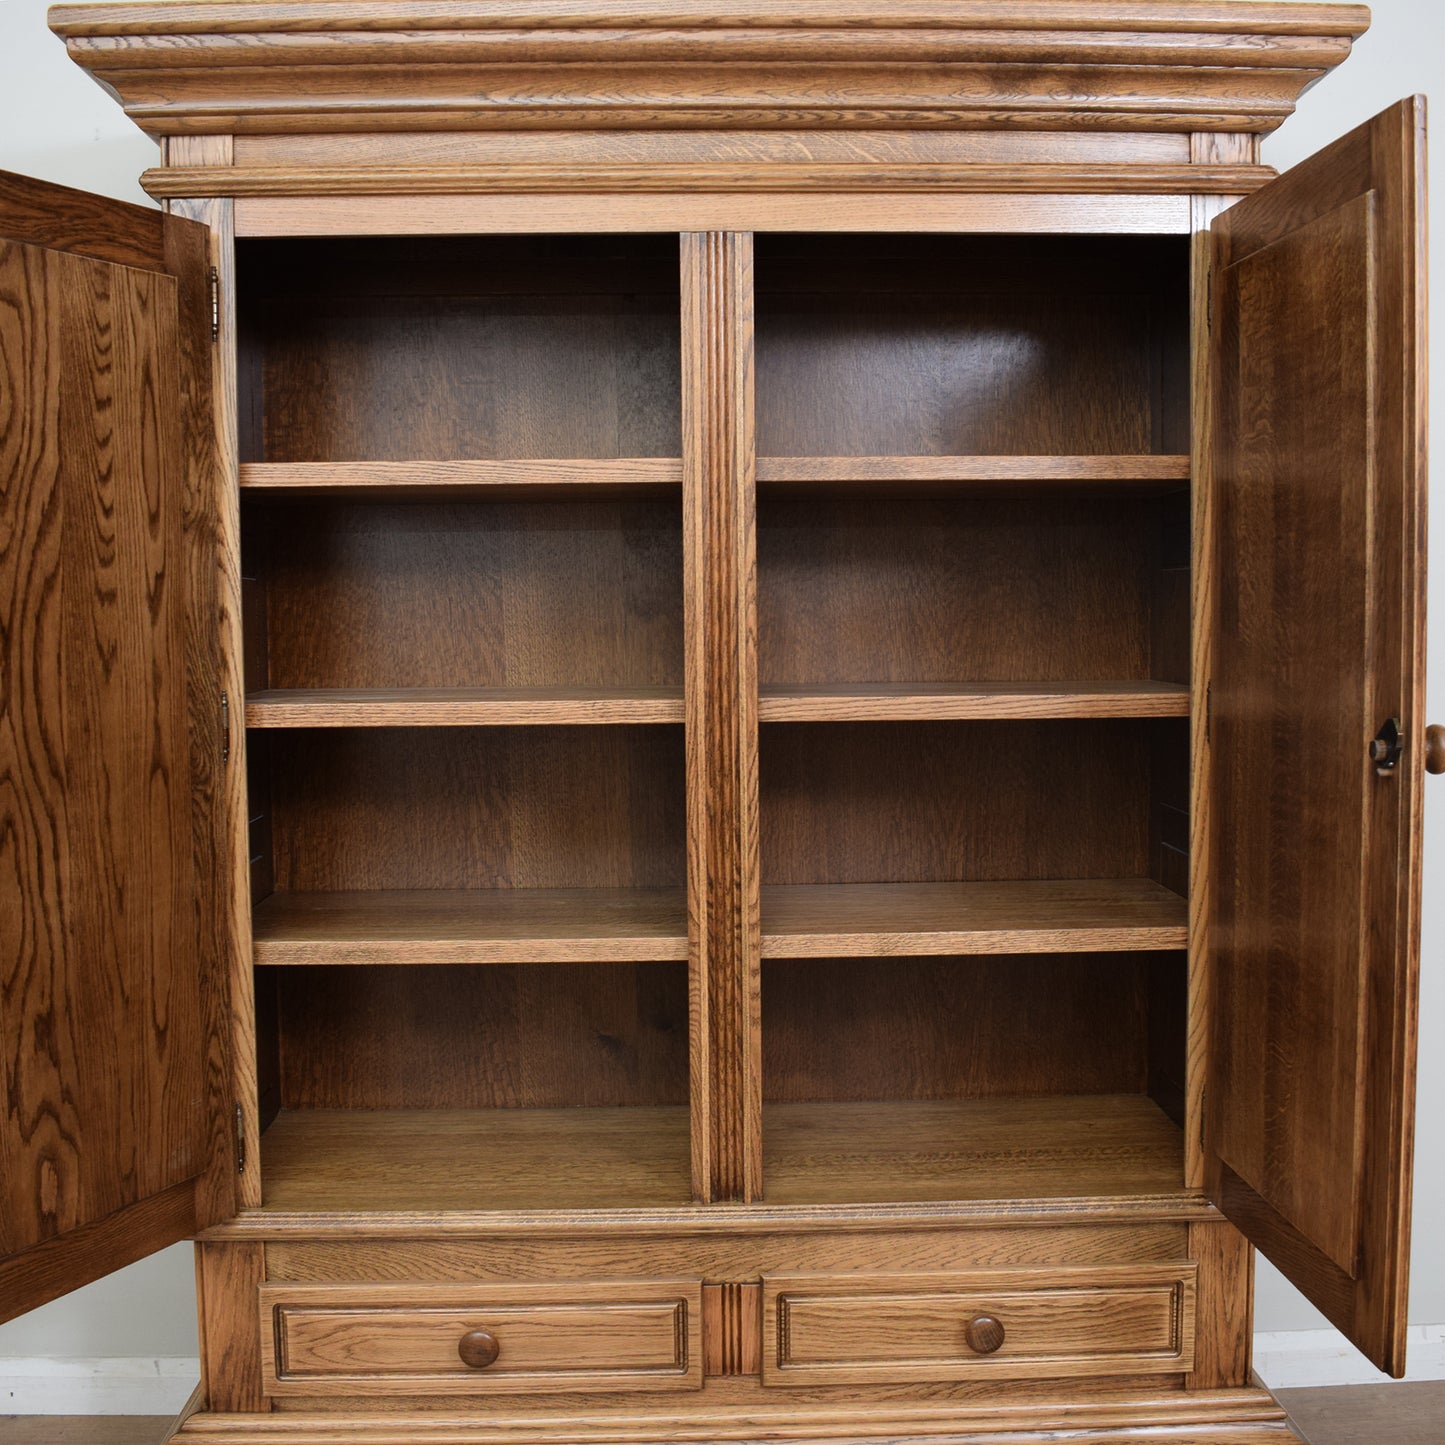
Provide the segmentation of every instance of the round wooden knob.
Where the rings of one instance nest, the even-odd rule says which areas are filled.
[[[985,1314],[976,1317],[968,1321],[965,1327],[965,1338],[969,1347],[978,1354],[990,1354],[995,1352],[1004,1344],[1005,1332],[1003,1324],[997,1317]]]
[[[487,1329],[475,1329],[463,1335],[458,1346],[459,1357],[469,1368],[478,1369],[486,1368],[496,1361],[500,1352],[500,1345],[495,1335]]]
[[[1445,773],[1445,726],[1431,724],[1426,730],[1425,766],[1427,771],[1432,774]]]

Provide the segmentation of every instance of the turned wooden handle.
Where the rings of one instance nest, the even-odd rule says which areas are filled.
[[[1001,1320],[991,1315],[980,1315],[968,1321],[965,1327],[965,1339],[970,1348],[978,1354],[990,1354],[996,1352],[1004,1342],[1005,1330]]]
[[[1431,724],[1426,730],[1425,763],[1426,771],[1432,774],[1445,773],[1445,726]]]
[[[458,1346],[459,1357],[469,1368],[478,1369],[486,1368],[495,1362],[500,1352],[499,1342],[493,1333],[485,1329],[474,1329],[463,1335]]]

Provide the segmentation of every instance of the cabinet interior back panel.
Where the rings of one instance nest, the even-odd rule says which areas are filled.
[[[668,726],[582,727],[297,730],[268,740],[273,884],[278,890],[680,886],[684,881],[683,729]],[[265,806],[253,797],[253,813]]]
[[[803,724],[769,724],[762,729],[760,764],[762,875],[767,884],[1144,877],[1150,872],[1150,721],[1124,720]]]
[[[686,969],[680,963],[617,964],[275,969],[281,1102],[285,1108],[440,1109],[686,1104],[687,1096],[688,997]]]
[[[681,685],[683,657],[680,503],[588,500],[528,503],[478,502],[403,504],[372,502],[289,503],[255,510],[247,528],[247,564],[263,593],[267,687],[284,688]]]
[[[242,310],[241,369],[243,459],[268,462],[676,456],[680,445],[680,320],[677,243],[675,236],[607,237],[578,236],[252,241],[238,247]]]
[[[1177,585],[1169,548],[1182,499],[1060,498],[1035,496],[1013,499],[891,497],[764,499],[759,508],[759,644],[761,677],[770,683],[1134,680],[1177,681],[1188,638],[1187,522],[1182,585]]]
[[[1059,454],[1184,452],[1188,450],[1188,247],[1176,238],[760,236],[757,241],[757,419],[760,453],[774,455]]]
[[[1146,1086],[1149,976],[1156,970],[1183,973],[1182,959],[1176,954],[1103,954],[1007,956],[1003,957],[775,960],[763,964],[763,1081],[767,1102],[902,1100],[1022,1095],[1142,1092]]]

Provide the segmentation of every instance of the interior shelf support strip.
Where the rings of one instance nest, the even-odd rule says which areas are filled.
[[[691,1038],[693,1187],[698,1200],[755,1200],[761,1197],[760,959],[761,955],[758,759],[755,465],[753,388],[752,236],[746,233],[692,232],[681,236],[683,499],[686,657],[685,682]]]

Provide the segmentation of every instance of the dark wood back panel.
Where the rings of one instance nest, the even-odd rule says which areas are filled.
[[[760,455],[1143,453],[1186,451],[1188,446],[1188,250],[1177,238],[834,236],[761,236],[757,245],[757,411]]]
[[[1149,722],[1124,720],[763,725],[760,757],[762,868],[765,884],[1132,877],[1149,874]]]
[[[678,962],[676,963],[276,969],[280,1023],[281,1094],[284,1108],[420,1108],[532,1107],[687,1103],[687,969]]]
[[[243,243],[238,257],[244,333],[242,388],[243,441],[261,449],[243,461],[439,460],[562,457],[676,456],[680,445],[680,327],[677,245],[673,236],[403,238]]]
[[[254,565],[264,588],[267,684],[273,688],[683,684],[681,503],[629,501],[420,504],[326,502],[282,504],[258,510]]]
[[[1162,523],[1159,500],[1033,496],[1017,500],[907,497],[764,499],[759,510],[759,640],[761,677],[765,683],[903,681],[1145,679],[1176,680],[1179,623],[1183,622],[1187,663],[1187,576],[1182,620],[1173,594],[1160,595]]]
[[[767,1102],[935,1099],[1058,1093],[1140,1093],[1146,1084],[1149,976],[1156,970],[1184,971],[1179,954],[1018,955],[1009,957],[771,960],[763,966],[763,1086]]]
[[[301,730],[277,739],[272,748],[272,826],[275,885],[280,890],[537,887],[680,886],[684,881],[683,733],[681,727],[577,727]]]

